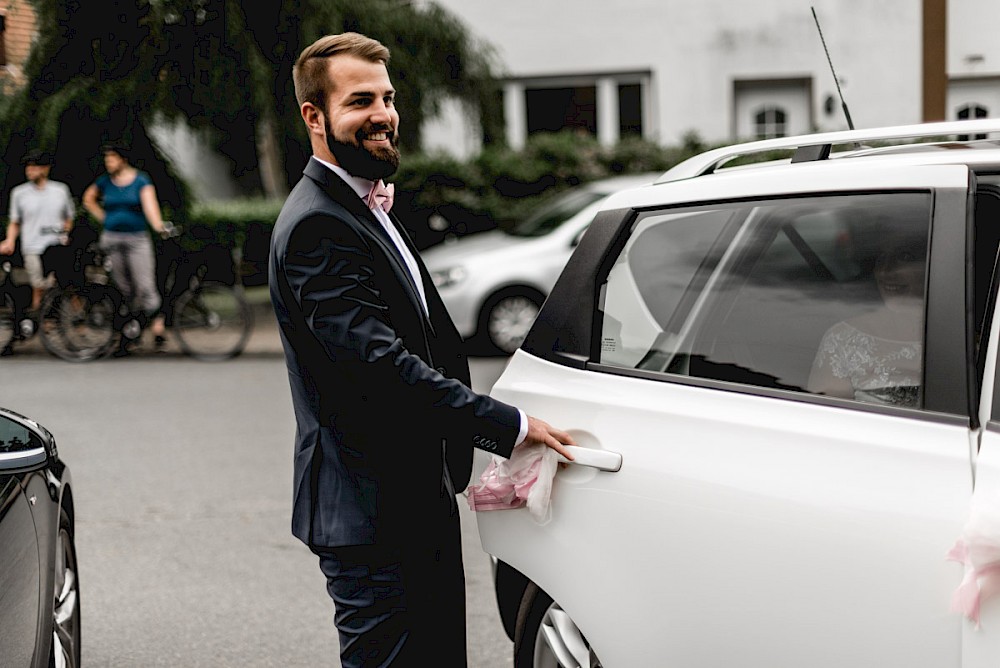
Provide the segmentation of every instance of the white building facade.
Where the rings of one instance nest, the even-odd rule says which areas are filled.
[[[1000,25],[1000,0],[725,0],[508,0],[501,4],[485,0],[435,0],[465,23],[473,35],[496,48],[504,79],[503,104],[508,144],[520,148],[532,133],[569,127],[582,128],[607,145],[633,134],[665,145],[676,144],[691,130],[709,142],[741,140],[848,128],[836,86],[812,11],[816,14],[854,124],[858,128],[977,116],[1000,116],[1000,46],[995,26]],[[425,148],[444,150],[463,157],[479,150],[480,141],[477,125],[455,105],[424,129]],[[935,107],[928,95],[941,98]]]

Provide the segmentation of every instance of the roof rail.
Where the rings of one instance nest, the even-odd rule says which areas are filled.
[[[1000,133],[1000,118],[960,121],[938,122],[879,128],[841,131],[762,140],[713,149],[685,160],[664,173],[655,183],[661,183],[680,180],[710,174],[727,162],[740,156],[777,150],[795,150],[792,162],[823,160],[828,158],[833,145],[897,139],[925,138],[943,136]]]

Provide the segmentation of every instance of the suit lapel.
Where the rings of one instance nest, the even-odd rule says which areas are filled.
[[[353,189],[335,173],[311,157],[304,171],[305,175],[317,182],[335,201],[343,206],[360,221],[364,224],[382,246],[385,253],[394,264],[395,271],[404,279],[409,289],[410,297],[425,321],[430,325],[430,319],[425,312],[418,289],[408,268],[395,244],[380,222]],[[396,218],[390,214],[404,241],[417,260],[422,276],[426,271],[408,236],[398,223]]]

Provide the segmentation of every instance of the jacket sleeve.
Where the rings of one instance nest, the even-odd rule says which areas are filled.
[[[310,337],[314,337],[323,359],[308,360],[317,376],[327,366],[334,375],[353,379],[350,389],[342,388],[336,401],[342,406],[350,406],[359,393],[370,392],[379,405],[390,406],[405,418],[409,427],[427,434],[434,430],[451,442],[464,443],[504,456],[510,456],[520,426],[518,409],[475,392],[458,380],[446,377],[404,346],[405,333],[395,331],[394,322],[422,323],[422,313],[391,313],[388,295],[397,295],[391,309],[415,308],[397,296],[407,294],[400,290],[399,279],[379,245],[356,227],[356,222],[321,214],[304,218],[291,232],[283,261],[285,281]]]

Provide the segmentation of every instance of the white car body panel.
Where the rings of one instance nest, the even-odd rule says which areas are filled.
[[[963,668],[996,668],[1000,654],[1000,601],[993,599],[983,602],[980,614],[980,629],[971,620],[963,620],[963,643],[962,648]],[[995,496],[1000,494],[1000,433],[985,430],[977,459],[975,484],[978,492]]]
[[[951,595],[964,576],[962,566],[945,558],[967,521],[975,466],[979,490],[1000,493],[1000,432],[983,431],[978,460],[973,460],[980,434],[960,418],[917,410],[885,412],[825,404],[794,393],[755,393],[752,388],[717,382],[704,386],[561,366],[519,350],[490,394],[571,433],[581,447],[621,454],[622,468],[614,473],[575,464],[556,471],[550,522],[540,526],[525,509],[478,514],[483,549],[531,578],[568,613],[607,668],[642,666],[885,666],[986,668],[1000,658],[1000,599],[983,608],[983,626],[979,630],[950,609]],[[758,175],[715,175],[639,189],[607,199],[603,209],[638,208],[784,194],[968,187],[966,167],[858,164],[849,171],[821,164],[776,167]],[[989,415],[1000,318],[993,319],[983,413]],[[485,468],[490,456],[477,451],[475,476]],[[639,314],[634,320],[656,325]]]
[[[980,628],[967,619],[963,623],[963,668],[995,668],[1000,656],[1000,600],[988,601],[982,604],[980,612]],[[1000,432],[995,428],[982,430],[980,440],[972,442],[970,446],[975,462],[975,493],[1000,499]],[[979,415],[981,424],[988,424],[993,408],[993,401],[996,383],[996,370],[1000,345],[1000,318],[993,317],[985,363]]]
[[[518,351],[491,394],[570,432],[581,446],[621,453],[622,469],[613,474],[573,465],[556,473],[550,523],[540,527],[525,510],[480,513],[478,520],[485,550],[528,575],[570,614],[606,666],[704,665],[925,666],[959,665],[962,619],[949,611],[950,595],[962,578],[962,567],[943,558],[963,527],[971,491],[968,432],[964,426],[831,408],[797,402],[568,369]],[[663,631],[659,639],[649,636],[650,619]],[[488,457],[478,456],[479,472]]]

